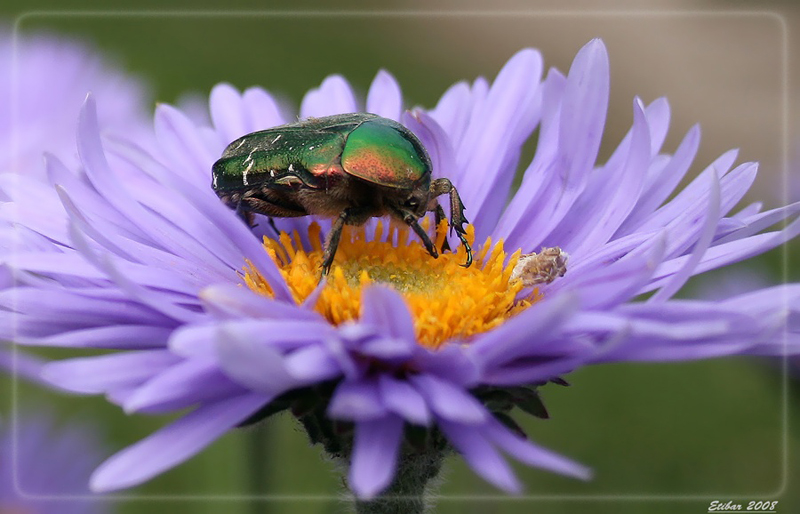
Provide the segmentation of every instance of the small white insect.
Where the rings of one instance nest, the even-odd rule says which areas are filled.
[[[566,266],[569,255],[558,247],[543,247],[539,253],[523,254],[514,268],[511,275],[511,280],[521,280],[525,287],[529,287],[541,284],[548,284],[552,282],[557,278],[563,276],[567,270]]]

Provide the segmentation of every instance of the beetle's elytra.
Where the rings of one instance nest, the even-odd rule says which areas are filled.
[[[445,217],[436,197],[449,193],[451,212],[450,226],[456,232],[467,252],[466,267],[472,263],[471,249],[464,235],[464,207],[456,190],[447,178],[431,180],[431,161],[423,146],[413,133],[397,122],[368,113],[353,113],[310,119],[248,134],[230,143],[213,167],[213,188],[220,198],[250,223],[253,212],[277,218],[311,215],[327,216],[335,219],[325,246],[322,269],[323,277],[330,270],[344,224],[359,225],[372,217],[390,215],[408,224],[420,238],[431,256],[438,257],[438,251],[417,221],[429,211],[435,212],[437,223]]]

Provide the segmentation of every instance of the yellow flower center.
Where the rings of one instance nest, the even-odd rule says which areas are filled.
[[[521,280],[512,277],[512,272],[520,257],[520,250],[507,258],[502,241],[493,245],[490,237],[476,254],[473,265],[465,269],[466,252],[460,244],[456,252],[445,252],[434,260],[416,237],[409,238],[409,227],[391,222],[387,235],[380,220],[373,238],[367,242],[364,227],[345,227],[326,284],[313,308],[334,325],[358,319],[361,311],[361,289],[372,282],[391,286],[403,296],[413,318],[418,343],[434,350],[450,340],[462,340],[494,328],[539,299],[536,289],[529,298],[517,300],[517,295],[524,286]],[[308,229],[312,251],[304,251],[296,231],[292,237],[282,232],[278,241],[264,237],[265,249],[278,266],[296,301],[302,302],[313,292],[319,282],[323,251],[319,226],[313,222]],[[248,260],[244,275],[245,284],[254,291],[272,297],[273,289]],[[437,228],[435,245],[441,249],[447,230],[447,224],[443,221]],[[471,245],[474,241],[474,228],[467,226],[467,238]]]

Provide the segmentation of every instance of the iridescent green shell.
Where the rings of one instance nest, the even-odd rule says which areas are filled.
[[[420,187],[427,189],[430,182],[431,162],[420,142],[410,131],[397,122],[368,113],[352,113],[311,119],[248,134],[231,143],[213,167],[213,189],[219,193],[243,190],[255,187],[289,185],[298,183],[313,188],[324,187],[331,180],[346,174],[374,184],[390,188],[410,190]]]
[[[423,183],[429,183],[431,171],[431,162],[420,142],[408,129],[389,119],[374,117],[363,122],[349,134],[341,158],[341,164],[346,173],[372,183],[386,187],[411,190]]]

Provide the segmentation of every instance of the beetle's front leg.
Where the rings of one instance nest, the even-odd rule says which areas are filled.
[[[433,258],[438,258],[439,254],[435,246],[423,228],[419,224],[417,220],[415,220],[411,223],[409,223],[410,226],[419,237],[423,243],[426,249]]]
[[[419,224],[417,219],[412,214],[404,214],[400,209],[392,209],[395,216],[401,219],[412,228],[421,240],[426,249],[431,256],[438,259],[439,254],[435,246],[426,232]]]
[[[449,179],[441,178],[433,181],[430,188],[431,198],[435,198],[443,194],[449,194],[451,212],[450,229],[455,231],[466,251],[467,257],[464,267],[469,267],[473,261],[472,250],[465,236],[466,232],[462,225],[469,223],[463,213],[465,209],[456,189],[452,184]]]

